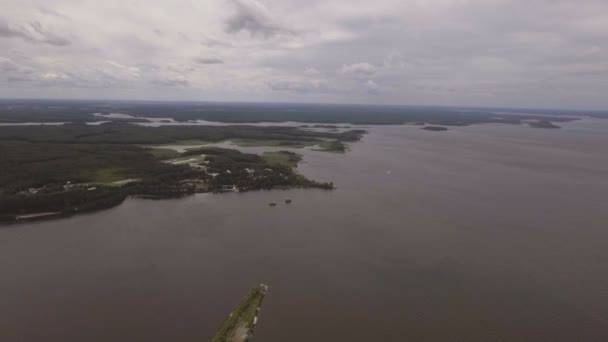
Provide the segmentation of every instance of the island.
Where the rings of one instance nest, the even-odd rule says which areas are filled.
[[[550,121],[546,120],[535,120],[537,121],[532,121],[528,122],[528,125],[533,128],[556,129],[560,129],[561,127],[557,125],[556,125]]]
[[[448,129],[448,128],[440,126],[426,126],[421,128],[424,130],[433,131],[447,131]]]

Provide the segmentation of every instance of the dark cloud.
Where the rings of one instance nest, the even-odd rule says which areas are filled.
[[[13,37],[24,38],[24,39],[28,38],[24,33],[19,30],[11,28],[8,22],[5,18],[1,17],[0,18],[0,37],[6,37],[8,38]]]
[[[0,79],[3,78],[9,81],[26,81],[32,78],[34,71],[32,68],[25,66],[21,65],[10,59],[2,57],[0,57]]]
[[[223,60],[216,58],[211,58],[200,57],[195,59],[195,61],[199,64],[223,64],[224,62]]]
[[[281,35],[290,36],[296,35],[296,32],[277,23],[271,16],[268,10],[262,4],[255,0],[231,0],[236,10],[234,14],[226,21],[225,31],[228,33],[237,33],[243,31],[248,32],[251,36],[256,37],[268,38]]]
[[[37,22],[32,22],[34,23],[30,23],[30,27],[36,32],[37,32],[40,38],[34,39],[40,42],[45,43],[52,45],[59,46],[64,46],[72,44],[69,40],[43,28],[41,24]]]
[[[66,46],[70,44],[69,40],[45,29],[39,22],[34,21],[22,27],[14,27],[4,18],[0,16],[0,37],[11,38],[20,38],[31,43],[43,43],[56,46]]]

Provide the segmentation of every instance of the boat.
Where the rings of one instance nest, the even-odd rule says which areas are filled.
[[[292,199],[288,198],[286,198],[285,201],[286,204],[288,204],[292,203]]]
[[[269,206],[275,206],[278,204],[275,202],[271,202],[270,201]]]

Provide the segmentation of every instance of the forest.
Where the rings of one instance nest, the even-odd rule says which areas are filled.
[[[290,127],[227,126],[161,127],[156,128],[135,126],[123,122],[99,126],[84,125],[0,127],[0,219],[11,221],[18,215],[41,212],[53,212],[71,214],[96,210],[118,205],[128,196],[151,198],[179,197],[203,191],[220,192],[227,186],[243,191],[293,187],[309,187],[332,189],[334,184],[312,181],[297,173],[295,167],[302,157],[292,152],[276,152],[261,156],[228,149],[204,148],[180,153],[144,146],[178,142],[186,140],[221,141],[229,138],[268,141],[286,141],[337,145],[333,148],[343,148],[343,142],[358,141],[365,131],[355,130],[341,133],[313,132]],[[171,159],[205,154],[204,160],[198,165],[171,163]]]
[[[349,124],[399,124],[421,122],[437,125],[467,125],[483,123],[495,123],[522,124],[527,120],[547,120],[553,122],[571,121],[573,116],[608,117],[608,112],[596,111],[575,112],[566,110],[514,109],[496,108],[469,108],[426,106],[356,105],[332,104],[301,104],[255,103],[187,102],[121,101],[77,101],[55,100],[0,100],[0,122],[84,122],[97,120],[92,113],[124,113],[137,117],[126,121],[145,121],[145,117],[156,118],[172,118],[177,121],[202,120],[231,123],[281,122],[292,121],[304,123]]]

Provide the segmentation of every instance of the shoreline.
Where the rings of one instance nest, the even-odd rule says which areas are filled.
[[[88,214],[108,210],[120,206],[128,199],[137,199],[157,201],[176,199],[180,199],[197,195],[198,194],[204,194],[219,195],[227,193],[243,193],[261,191],[275,191],[279,190],[283,191],[297,189],[311,189],[327,191],[331,191],[336,190],[336,187],[330,188],[307,186],[274,186],[268,189],[259,189],[240,191],[204,191],[189,193],[182,196],[168,196],[156,195],[134,194],[126,196],[121,202],[110,206],[97,208],[92,210],[82,211],[77,210],[58,212],[39,212],[23,214],[7,214],[0,216],[0,227],[25,223],[48,221],[57,219],[66,218],[83,214]]]

